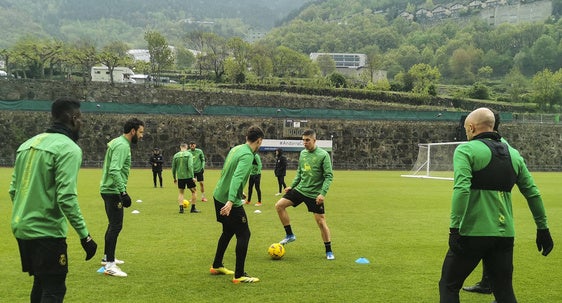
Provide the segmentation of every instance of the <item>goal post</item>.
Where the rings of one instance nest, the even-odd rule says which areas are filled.
[[[445,180],[453,180],[453,157],[455,148],[459,145],[467,141],[457,141],[455,142],[429,143],[422,143],[418,144],[419,149],[417,159],[411,171],[407,174],[401,175],[402,177],[423,178]]]

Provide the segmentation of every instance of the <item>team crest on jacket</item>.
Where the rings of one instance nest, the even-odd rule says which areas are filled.
[[[119,209],[123,208],[122,202],[118,202],[117,206]]]
[[[246,216],[244,216],[241,218],[242,222],[243,223],[247,223],[247,219]]]
[[[66,266],[67,262],[67,258],[65,254],[61,254],[59,257],[59,264],[62,266]]]

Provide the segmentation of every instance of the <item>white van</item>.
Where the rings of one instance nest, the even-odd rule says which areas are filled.
[[[130,68],[126,67],[115,67],[113,70],[113,81],[116,83],[136,83],[132,76],[134,76],[134,72]],[[107,66],[96,66],[91,68],[91,73],[92,81],[103,82],[110,82],[109,70]]]

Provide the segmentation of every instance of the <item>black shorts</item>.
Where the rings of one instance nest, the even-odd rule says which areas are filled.
[[[22,268],[22,272],[27,272],[31,275],[58,274],[64,274],[68,273],[68,269],[67,246],[65,238],[49,238],[47,239],[39,239],[27,240],[17,239],[20,253]]]
[[[200,182],[204,181],[204,171],[200,171],[202,172],[198,172],[194,173],[194,176],[198,182]]]
[[[195,183],[192,178],[187,178],[189,179],[178,179],[178,188],[181,189],[185,189],[186,187],[189,189],[195,188],[196,187]]]
[[[324,214],[325,212],[323,203],[318,205],[315,198],[310,198],[305,196],[296,190],[292,189],[291,189],[282,197],[289,200],[293,203],[293,207],[297,207],[299,205],[303,202],[305,203],[308,209],[308,211],[317,214]]]
[[[234,228],[233,230],[237,230],[235,228],[239,227],[244,225],[248,225],[247,217],[243,206],[237,207],[232,206],[229,216],[224,216],[220,214],[220,210],[225,204],[218,201],[214,199],[215,204],[216,218],[217,221],[223,223],[226,227]]]

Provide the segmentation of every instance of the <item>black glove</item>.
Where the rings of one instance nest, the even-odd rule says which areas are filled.
[[[83,248],[86,253],[86,256],[85,261],[89,260],[96,254],[97,246],[96,242],[94,241],[90,235],[87,236],[87,237],[80,240],[81,244]]]
[[[131,206],[132,201],[130,197],[127,192],[123,192],[120,194],[120,198],[123,207],[127,208]]]
[[[457,228],[450,228],[449,241],[449,246],[450,250],[454,252],[456,254],[462,254],[462,247],[460,241],[462,237],[459,233],[459,229]]]
[[[542,251],[542,256],[547,256],[552,250],[554,245],[548,228],[546,229],[537,229],[536,242],[539,253],[540,252]]]

